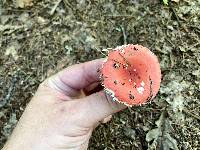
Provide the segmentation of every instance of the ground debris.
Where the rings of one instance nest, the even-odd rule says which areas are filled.
[[[70,65],[98,58],[105,57],[108,48],[119,46],[125,43],[140,44],[149,48],[159,57],[163,77],[160,92],[151,104],[139,107],[135,107],[126,110],[118,114],[114,115],[112,121],[107,124],[101,125],[96,129],[90,141],[89,150],[100,149],[118,149],[122,150],[133,149],[141,150],[151,148],[153,142],[158,147],[163,146],[173,149],[177,148],[182,149],[198,149],[200,146],[200,130],[198,117],[200,116],[200,109],[199,105],[200,93],[199,69],[200,61],[200,21],[199,17],[200,13],[200,5],[199,0],[186,0],[177,2],[167,1],[169,5],[165,5],[159,1],[134,0],[128,1],[108,1],[104,0],[98,1],[90,1],[82,0],[78,1],[68,0],[56,0],[52,1],[48,0],[39,1],[25,0],[20,0],[14,1],[4,0],[0,2],[0,94],[3,104],[1,108],[0,119],[0,149],[1,149],[27,104],[34,94],[39,84],[50,75]],[[15,72],[20,67],[20,73],[14,86],[12,83]],[[161,120],[163,111],[166,111],[165,120],[159,122],[155,120]],[[106,49],[105,54],[100,52]],[[170,129],[166,128],[170,125]]]
[[[34,5],[33,4],[33,0],[16,0],[16,7],[24,8],[30,6]]]
[[[151,130],[147,133],[146,138],[147,142],[149,142],[154,141],[150,144],[149,145],[149,150],[157,149],[170,150],[170,149],[174,150],[178,150],[177,141],[169,134],[172,134],[172,128],[170,122],[170,121],[165,115],[166,112],[163,112],[160,116],[160,117],[155,123],[157,127],[157,128]]]

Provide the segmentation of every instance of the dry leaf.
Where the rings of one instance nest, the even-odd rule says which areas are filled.
[[[163,3],[166,5],[168,5],[168,0],[163,0]]]
[[[5,54],[6,56],[11,55],[14,59],[15,60],[19,59],[18,58],[17,52],[14,46],[11,46],[7,48]]]
[[[19,41],[15,41],[11,43],[8,47],[5,52],[6,57],[7,56],[11,55],[14,59],[15,60],[17,60],[19,57],[17,53],[17,52],[21,47],[21,45],[17,42]]]
[[[149,142],[148,150],[156,149],[161,148],[164,150],[178,150],[177,141],[172,137],[171,137],[170,133],[172,132],[171,129],[171,124],[169,120],[169,119],[164,117],[164,113],[162,113],[160,117],[155,123],[157,127],[149,131],[146,135],[146,141]]]
[[[170,0],[177,3],[181,0]]]
[[[16,0],[16,6],[22,8],[24,8],[28,6],[32,6],[33,5],[32,1],[33,3],[33,0]]]

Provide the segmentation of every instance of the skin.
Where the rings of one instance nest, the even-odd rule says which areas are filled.
[[[39,87],[33,98],[27,106],[11,136],[2,150],[80,150],[87,149],[92,132],[97,125],[105,118],[127,107],[117,102],[112,101],[111,98],[102,91],[86,96],[83,91],[88,91],[94,88],[99,81],[99,74],[97,70],[101,67],[103,60],[101,59],[96,60],[68,67],[55,75],[45,80]]]

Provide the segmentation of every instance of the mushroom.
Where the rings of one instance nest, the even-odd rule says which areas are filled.
[[[160,87],[161,77],[161,72],[158,60],[156,56],[147,48],[140,45],[127,44],[129,45],[120,46],[108,52],[108,56],[102,66],[101,74],[102,84],[104,87],[105,91],[111,95],[113,99],[124,104],[128,106],[139,105],[147,103],[151,101],[156,95]]]

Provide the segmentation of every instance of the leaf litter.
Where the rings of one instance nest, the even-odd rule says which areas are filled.
[[[112,121],[107,124],[100,125],[95,131],[90,141],[89,150],[98,149],[136,149],[140,150],[147,149],[196,149],[200,148],[200,129],[199,125],[200,107],[200,83],[199,79],[200,51],[200,27],[199,12],[200,5],[199,0],[167,1],[169,5],[165,5],[159,1],[147,1],[143,0],[123,1],[86,1],[88,0],[74,1],[70,0],[54,1],[47,0],[41,1],[22,0],[14,1],[2,0],[0,6],[0,102],[6,100],[5,104],[0,110],[0,149],[2,147],[21,115],[25,107],[35,92],[38,86],[45,78],[63,68],[73,64],[87,61],[98,58],[104,57],[100,50],[111,48],[127,43],[140,44],[152,50],[159,58],[163,77],[160,92],[152,103],[141,107],[134,107],[114,115]],[[18,82],[14,83],[16,78]]]

